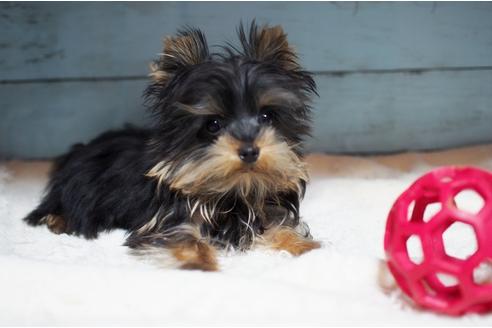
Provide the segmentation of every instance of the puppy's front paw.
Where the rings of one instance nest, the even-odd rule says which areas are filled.
[[[298,256],[315,249],[317,249],[321,247],[321,243],[317,241],[311,240],[299,240],[292,244],[286,246],[285,249],[287,251],[293,255]]]
[[[217,263],[208,263],[201,261],[190,261],[182,264],[179,268],[185,270],[194,270],[209,271],[213,272],[214,271],[218,271],[218,268]]]
[[[187,270],[218,271],[219,270],[216,255],[215,249],[211,246],[205,243],[199,242],[193,242],[191,243],[185,243],[173,248],[172,251],[173,256],[180,262],[179,268]]]
[[[273,249],[280,250],[284,250],[295,256],[301,255],[314,249],[317,249],[321,247],[321,243],[304,237],[295,231],[291,229],[287,228],[282,228],[274,231],[268,232],[265,237],[268,245]]]

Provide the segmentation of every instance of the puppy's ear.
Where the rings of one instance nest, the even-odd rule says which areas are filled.
[[[247,58],[259,61],[267,61],[277,65],[287,70],[298,70],[300,67],[296,53],[287,41],[287,35],[283,30],[281,26],[275,26],[271,27],[267,25],[260,27],[253,21],[247,34],[242,23],[240,26],[238,32],[240,41],[243,49],[243,53]]]
[[[155,61],[150,65],[151,71],[150,75],[156,83],[166,83],[180,70],[187,67],[199,64],[205,61],[209,58],[209,51],[205,36],[199,29],[189,28],[178,32],[177,36],[164,38],[164,49],[159,59]]]

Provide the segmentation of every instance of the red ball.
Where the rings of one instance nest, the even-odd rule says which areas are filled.
[[[482,313],[492,310],[492,275],[485,279],[479,275],[488,270],[492,273],[492,173],[477,168],[467,167],[444,167],[432,171],[419,178],[395,201],[387,220],[384,244],[388,266],[399,286],[416,304],[444,314],[459,315],[469,312]],[[470,247],[469,254],[456,253],[456,244],[450,244],[446,237],[455,232],[457,226],[466,229],[472,240],[464,245]],[[475,202],[461,204],[460,195],[469,195]],[[411,243],[418,249],[420,240],[420,254],[411,254]]]

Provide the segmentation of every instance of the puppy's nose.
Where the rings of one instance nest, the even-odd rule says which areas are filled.
[[[250,145],[243,145],[239,150],[239,156],[242,161],[249,164],[255,163],[258,158],[259,154],[259,148],[255,146],[248,144]]]

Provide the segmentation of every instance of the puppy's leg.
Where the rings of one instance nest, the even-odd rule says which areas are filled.
[[[192,270],[214,271],[218,271],[218,267],[215,248],[204,241],[193,241],[178,243],[170,247],[171,253],[175,259],[179,261],[181,269]]]
[[[183,225],[161,232],[139,232],[138,230],[130,234],[125,244],[130,247],[137,250],[145,250],[149,249],[167,252],[178,262],[179,268],[189,270],[218,271],[218,265],[216,255],[216,249],[205,240],[200,234],[198,228],[192,225]]]
[[[261,240],[261,244],[269,248],[277,250],[284,250],[290,253],[295,256],[301,255],[307,252],[321,247],[320,243],[302,235],[300,233],[289,227],[284,227],[280,226],[267,230],[262,236]]]
[[[67,232],[67,225],[65,219],[60,215],[61,211],[60,197],[58,192],[54,192],[52,188],[47,195],[43,199],[40,205],[27,216],[23,220],[30,225],[35,226],[46,224],[50,231],[56,234],[59,234]]]
[[[67,232],[66,223],[63,217],[59,215],[52,214],[47,210],[43,211],[39,209],[37,209],[33,211],[23,220],[30,225],[35,226],[46,224],[50,231],[56,234],[61,234]]]
[[[53,215],[49,214],[51,215],[46,216],[44,220],[45,220],[46,224],[50,231],[56,234],[61,234],[66,232],[66,225],[65,221],[62,216]]]

